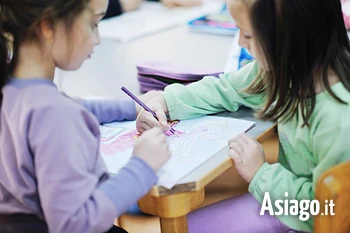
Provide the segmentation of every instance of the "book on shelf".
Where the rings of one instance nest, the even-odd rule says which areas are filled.
[[[194,19],[189,21],[188,24],[190,31],[214,34],[222,35],[226,35],[230,36],[235,35],[238,30],[238,28],[233,20],[230,15],[227,9],[225,4],[221,11],[214,13],[206,14]]]

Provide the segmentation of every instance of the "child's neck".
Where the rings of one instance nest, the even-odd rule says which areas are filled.
[[[327,90],[322,86],[322,84],[320,83],[321,77],[321,76],[318,72],[316,75],[315,73],[315,90],[316,94],[322,93],[323,92]],[[329,69],[328,72],[328,77],[329,85],[331,86],[339,82],[339,78],[338,77],[334,71],[333,69]]]
[[[55,67],[51,59],[45,56],[43,51],[37,43],[33,42],[24,43],[19,47],[16,67],[11,75],[14,77],[22,79],[39,78],[45,78],[53,81],[54,75]]]

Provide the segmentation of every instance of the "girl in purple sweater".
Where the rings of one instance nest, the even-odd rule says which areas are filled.
[[[106,12],[108,0],[71,0],[67,1],[55,0],[0,0],[0,77],[1,82],[0,111],[0,232],[32,232],[75,233],[126,232],[121,229],[113,226],[114,219],[124,212],[131,205],[148,192],[151,187],[157,180],[156,172],[166,161],[170,155],[165,136],[159,128],[143,134],[137,142],[131,160],[117,175],[110,177],[99,153],[99,123],[135,119],[137,111],[133,100],[86,101],[82,100],[74,101],[59,92],[53,82],[55,67],[66,70],[74,70],[79,68],[85,59],[91,56],[94,46],[100,43],[97,25]]]

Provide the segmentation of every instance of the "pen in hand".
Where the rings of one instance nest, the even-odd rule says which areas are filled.
[[[151,113],[155,119],[159,120],[155,112],[152,110],[138,98],[128,90],[128,89],[123,86],[121,89],[123,91],[128,95],[135,101],[143,108],[147,111]],[[176,131],[171,127],[169,131],[174,134],[177,135]]]

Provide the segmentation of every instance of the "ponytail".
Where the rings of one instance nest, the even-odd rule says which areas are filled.
[[[0,35],[0,90],[7,84],[8,80],[8,71],[9,57],[9,53],[7,45],[8,45],[7,39],[1,32]],[[0,94],[0,105],[1,107],[2,97],[3,99],[2,93],[1,91]]]
[[[9,44],[8,38],[5,34],[3,30],[3,21],[1,16],[3,15],[2,6],[2,1],[0,1],[0,50],[0,107],[2,102],[3,97],[2,92],[2,88],[7,84],[8,80],[8,72],[10,61],[10,54],[8,46]]]

